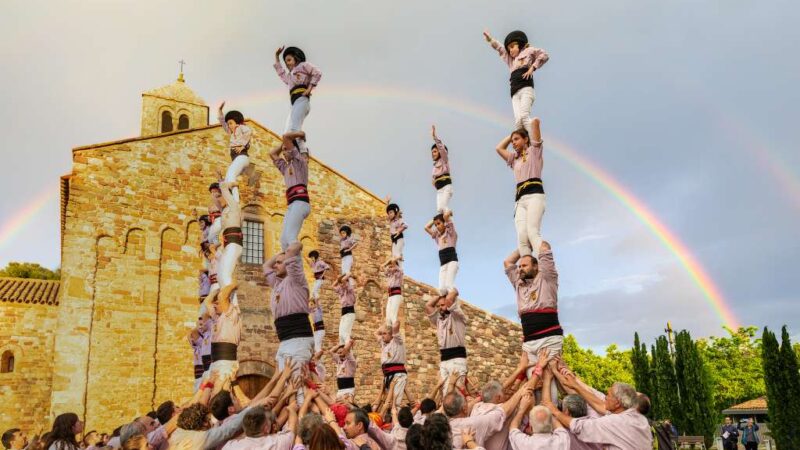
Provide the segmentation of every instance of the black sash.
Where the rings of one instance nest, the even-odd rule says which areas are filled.
[[[402,295],[402,288],[400,287],[390,287],[388,290],[388,292],[389,296]]]
[[[515,201],[517,201],[523,196],[529,194],[544,194],[542,179],[538,178],[531,178],[527,180],[516,184]]]
[[[274,324],[279,341],[284,341],[289,339],[305,337],[313,337],[313,332],[311,328],[311,324],[307,313],[296,313],[274,319]]]
[[[316,331],[325,330],[324,323],[323,321],[318,321],[320,322],[315,322],[313,326],[315,332]]]
[[[400,363],[386,363],[382,365],[382,369],[384,377],[384,389],[388,389],[395,375],[401,373],[407,373],[404,364]]]
[[[350,314],[350,313],[354,314],[355,312],[354,306],[347,306],[341,308],[341,315],[343,316],[346,314]]]
[[[237,244],[241,246],[243,245],[243,234],[241,228],[237,227],[230,227],[223,230],[223,237],[224,247],[230,244]]]
[[[314,278],[318,280],[321,279],[323,279],[324,271],[320,272],[315,272],[314,274]]]
[[[204,372],[204,368],[202,364],[198,365],[194,365],[194,378],[197,379],[201,378]]]
[[[522,67],[515,70],[510,74],[510,92],[511,96],[521,89],[527,87],[534,87],[533,76],[528,79],[524,79],[523,76],[529,69],[529,67]]]
[[[237,361],[237,345],[232,343],[222,342],[211,343],[211,357],[212,361]]]
[[[337,378],[337,387],[339,390],[346,389],[354,388],[355,387],[354,378],[350,377],[348,378]]]
[[[342,257],[352,255],[352,254],[351,250],[348,250],[340,249],[340,256]]]
[[[391,241],[392,243],[396,243],[399,239],[403,239],[403,234],[402,232],[396,235],[397,236],[393,235],[391,237]]]
[[[558,313],[556,309],[541,309],[541,310],[526,312],[521,315],[521,321],[523,329],[523,337],[525,342],[531,341],[550,336],[563,335],[563,330],[560,325],[558,317]]]
[[[458,261],[458,259],[455,247],[447,247],[439,250],[440,265],[444,265],[450,262],[454,261]]]
[[[441,361],[445,361],[450,360],[457,358],[467,358],[466,348],[462,346],[460,347],[455,347],[440,349],[440,355]]]
[[[297,85],[293,88],[291,89],[290,94],[290,98],[291,104],[294,104],[296,100],[300,98],[307,90],[308,86],[303,84],[304,85]]]
[[[248,151],[250,147],[250,143],[247,143],[238,154],[237,154],[233,148],[230,149],[230,156],[232,161],[236,159],[236,157],[243,155],[244,156],[248,156]]]
[[[451,177],[449,173],[446,173],[439,176],[434,179],[434,183],[435,187],[437,190],[442,188],[447,185],[452,184],[452,182]]]
[[[206,355],[202,355],[202,366],[204,371],[207,371],[211,365],[212,359],[210,354]]]

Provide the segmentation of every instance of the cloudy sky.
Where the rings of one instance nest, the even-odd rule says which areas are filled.
[[[514,295],[502,273],[502,260],[514,247],[512,175],[494,153],[494,144],[512,129],[507,69],[480,36],[485,27],[501,41],[509,30],[521,29],[552,58],[536,75],[535,115],[541,116],[545,142],[547,208],[542,231],[553,247],[560,276],[561,323],[583,343],[599,349],[613,342],[629,347],[635,329],[649,339],[661,332],[667,320],[700,336],[723,333],[723,320],[674,251],[617,195],[622,190],[679,241],[719,290],[724,306],[739,323],[775,327],[787,324],[800,335],[800,300],[796,283],[800,261],[800,156],[797,150],[800,61],[795,57],[800,7],[787,0],[760,2],[738,0],[653,2],[637,0],[552,2],[402,1],[275,2],[115,1],[5,2],[0,20],[0,81],[3,169],[0,187],[0,266],[23,259],[52,267],[59,265],[57,178],[70,171],[72,147],[138,135],[141,92],[173,81],[183,57],[187,83],[213,107],[222,100],[272,129],[282,129],[288,107],[286,91],[271,68],[275,47],[298,44],[324,72],[306,126],[313,154],[380,196],[390,194],[400,203],[413,230],[406,237],[407,274],[433,284],[439,271],[435,247],[421,230],[435,208],[435,194],[430,185],[430,125],[434,122],[451,152],[461,269],[457,281],[463,296],[481,307],[515,319]],[[21,222],[36,198],[45,204]]]

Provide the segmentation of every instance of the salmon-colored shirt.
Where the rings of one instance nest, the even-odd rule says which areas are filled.
[[[570,439],[566,430],[562,428],[558,428],[551,433],[535,433],[532,435],[528,435],[518,429],[511,430],[509,434],[509,440],[513,450],[570,450]],[[647,450],[649,449],[643,448],[639,450]]]
[[[449,309],[449,314],[441,314],[437,308],[433,313],[428,316],[431,324],[437,327],[437,337],[440,349],[442,349],[465,346],[466,322],[466,317],[461,309],[461,300],[456,300],[454,304]]]
[[[334,290],[339,297],[342,308],[350,306],[354,306],[356,301],[355,290],[351,285],[349,278],[334,288]]]
[[[341,357],[337,354],[333,354],[333,360],[336,365],[336,374],[337,378],[351,378],[355,377],[357,366],[357,362],[351,350],[346,354],[344,358]]]
[[[390,265],[386,267],[384,274],[387,280],[388,287],[391,288],[402,287],[403,281],[403,272],[400,268],[395,265]]]
[[[439,159],[433,162],[432,176],[434,179],[446,173],[450,173],[449,158],[448,151],[447,149],[440,139],[436,138],[434,141],[437,149],[439,153]]]
[[[320,258],[319,258],[313,263],[312,268],[312,272],[316,274],[331,269],[331,266],[324,261]]]
[[[227,311],[218,315],[215,312],[215,308],[212,307],[210,312],[214,322],[211,340],[212,343],[232,343],[238,345],[241,333],[241,327],[240,312],[238,306],[231,303]]]
[[[585,417],[571,420],[570,430],[581,442],[604,444],[606,450],[639,450],[652,448],[652,434],[648,420],[635,409],[635,407],[618,414],[611,414],[596,418]]]
[[[516,58],[512,58],[507,52],[504,45],[492,38],[491,45],[498,53],[501,58],[508,66],[511,73],[520,68],[534,66],[536,71],[549,60],[549,56],[547,52],[542,49],[531,46],[522,49],[519,53]]]
[[[505,271],[508,278],[516,292],[519,316],[526,312],[541,309],[557,309],[558,299],[558,273],[555,267],[552,250],[539,253],[538,264],[539,273],[532,279],[526,280],[520,279],[517,265],[509,266]]]
[[[270,303],[274,320],[291,314],[302,313],[309,314],[310,312],[308,304],[309,292],[307,281],[304,274],[301,260],[299,256],[294,256],[283,260],[288,274],[283,278],[279,278],[272,267],[265,271],[266,281],[272,288]]]
[[[218,114],[218,120],[224,131],[230,135],[229,145],[231,148],[236,147],[243,147],[250,143],[252,135],[252,130],[249,126],[242,124],[237,125],[236,130],[232,133],[222,114]]]
[[[321,78],[322,74],[319,68],[308,62],[302,62],[294,67],[288,74],[284,67],[280,62],[277,62],[273,65],[280,79],[288,86],[290,90],[299,85],[317,86]]]
[[[408,227],[401,217],[396,217],[395,219],[391,220],[389,226],[391,235],[395,235],[404,231]]]
[[[543,141],[533,142],[531,146],[518,153],[512,149],[509,157],[506,161],[513,171],[516,183],[522,182],[532,178],[541,178],[543,166]]]
[[[280,157],[273,160],[273,164],[277,167],[284,177],[285,184],[287,188],[300,184],[304,185],[308,185],[308,161],[305,156],[302,156],[296,146],[292,145],[290,150],[284,151],[289,157],[289,161]]]
[[[461,433],[462,429],[469,428],[475,431],[475,441],[478,446],[485,447],[486,438],[492,434],[498,432],[502,427],[505,420],[505,414],[501,407],[489,411],[485,414],[477,416],[458,418],[452,418],[449,420],[453,439],[453,449],[461,449],[463,444],[461,437]]]
[[[455,248],[458,236],[452,219],[445,222],[445,231],[441,234],[435,225],[431,228],[432,232],[431,237],[437,242],[439,250],[454,246]]]
[[[389,363],[396,364],[406,364],[406,350],[404,345],[404,341],[401,335],[399,333],[395,335],[389,343],[385,343],[382,339],[379,339],[381,347],[381,364],[385,364]]]

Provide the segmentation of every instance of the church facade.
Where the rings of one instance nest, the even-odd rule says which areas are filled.
[[[0,387],[6,399],[0,405],[0,427],[25,426],[31,431],[48,427],[55,415],[72,410],[86,421],[86,429],[108,431],[157,407],[162,401],[189,399],[193,380],[192,355],[187,336],[197,317],[200,230],[193,210],[204,213],[208,205],[208,186],[215,178],[215,168],[224,171],[229,163],[228,136],[217,123],[209,125],[209,106],[186,85],[182,76],[174,83],[142,94],[141,137],[74,148],[72,172],[61,178],[62,279],[52,287],[42,287],[41,282],[10,281],[5,293],[0,279],[0,356],[13,358],[13,371],[0,371]],[[381,322],[380,305],[387,293],[378,266],[391,253],[384,201],[313,157],[308,171],[312,210],[300,234],[305,253],[314,248],[338,270],[338,226],[348,223],[361,242],[354,252],[357,275],[367,282],[358,294],[354,332],[359,370],[356,380],[358,402],[374,401],[380,388],[379,347],[372,334]],[[244,217],[245,250],[237,270],[243,326],[239,353],[241,383],[251,396],[273,373],[277,340],[268,303],[269,290],[261,272],[261,264],[279,249],[278,240],[285,203],[283,181],[267,154],[280,140],[275,133],[252,119],[246,121],[254,130],[249,157],[261,176],[255,188],[239,183]],[[517,363],[521,339],[518,325],[465,304],[469,320],[467,344],[472,383],[503,375]],[[406,278],[404,289],[405,302],[400,318],[407,343],[410,386],[416,392],[429,389],[438,378],[438,353],[434,329],[426,323],[422,294],[434,292],[431,287]],[[333,345],[340,314],[338,300],[327,282],[321,296],[328,330],[325,346]],[[334,373],[330,358],[324,359],[329,373]]]

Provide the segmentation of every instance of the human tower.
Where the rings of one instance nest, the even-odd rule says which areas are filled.
[[[342,304],[337,345],[328,350],[336,366],[337,391],[333,402],[354,403],[357,362],[353,353],[356,292],[360,285],[354,270],[354,253],[358,240],[348,225],[339,227],[339,274],[334,276],[331,258],[313,249],[305,255],[298,236],[304,221],[312,211],[308,175],[309,150],[303,124],[310,111],[310,99],[321,79],[321,70],[306,60],[305,52],[295,46],[276,49],[274,69],[288,89],[291,106],[280,143],[268,154],[285,181],[286,208],[280,238],[281,251],[264,262],[264,277],[271,288],[270,305],[279,344],[276,359],[279,372],[287,368],[321,386],[325,381],[323,340],[326,333],[319,290],[328,279]],[[510,93],[514,116],[513,130],[496,145],[496,153],[511,170],[516,183],[514,223],[518,246],[504,261],[505,272],[514,288],[524,337],[522,348],[528,359],[527,377],[541,376],[541,367],[535,364],[540,358],[560,355],[564,333],[558,320],[557,301],[558,277],[550,245],[541,238],[541,223],[545,208],[545,194],[542,180],[543,148],[539,119],[530,117],[535,97],[533,74],[548,61],[548,53],[529,44],[527,36],[521,30],[509,33],[502,44],[485,31],[483,36],[509,68]],[[223,130],[229,135],[230,165],[209,187],[208,213],[197,217],[203,231],[200,247],[205,261],[200,277],[200,308],[197,325],[189,337],[194,351],[195,390],[208,381],[212,371],[218,380],[235,376],[241,331],[241,319],[236,290],[235,270],[243,251],[242,213],[238,184],[242,175],[251,186],[258,179],[248,154],[252,132],[240,111],[224,111],[225,102],[219,105],[218,118]],[[462,309],[456,284],[459,261],[456,249],[458,237],[450,201],[454,193],[449,150],[432,126],[432,185],[436,193],[436,213],[423,228],[436,245],[440,262],[438,294],[426,297],[425,311],[436,332],[440,353],[441,394],[450,389],[469,390],[468,359],[465,343],[467,317]],[[380,344],[383,396],[397,406],[414,397],[406,388],[406,352],[397,316],[404,303],[402,288],[406,224],[399,205],[389,202],[386,210],[391,242],[391,256],[382,266],[388,289],[383,305],[384,324],[374,333]],[[303,269],[304,255],[314,274],[314,285],[310,288]],[[298,404],[303,402],[303,390],[297,392]]]

